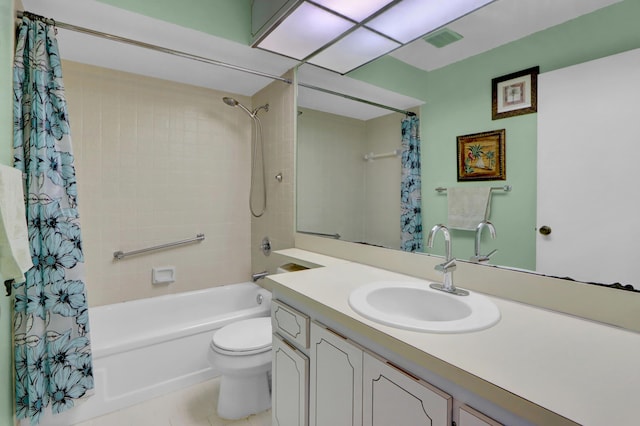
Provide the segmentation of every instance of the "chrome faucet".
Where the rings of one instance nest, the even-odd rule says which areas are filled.
[[[466,290],[458,289],[453,285],[453,272],[456,268],[456,259],[452,258],[451,239],[450,232],[446,226],[442,224],[438,224],[433,227],[428,234],[427,245],[429,248],[433,248],[433,240],[438,231],[442,231],[445,241],[445,262],[441,264],[436,265],[435,270],[443,273],[443,284],[434,283],[430,285],[431,288],[458,295],[466,295],[470,294]]]
[[[496,238],[496,233],[494,225],[490,222],[485,220],[479,223],[476,228],[474,257],[473,255],[470,259],[470,261],[475,263],[479,263],[488,261],[493,254],[498,251],[495,249],[488,254],[484,255],[480,254],[480,247],[482,230],[486,227],[489,229],[492,240]]]
[[[269,272],[265,270],[265,271],[252,274],[252,280],[253,282],[257,282],[260,279],[265,278],[268,274],[269,276]]]

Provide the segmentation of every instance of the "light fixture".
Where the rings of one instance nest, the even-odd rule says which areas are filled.
[[[353,27],[354,23],[335,14],[329,12],[308,2],[302,2],[281,24],[276,27],[259,43],[258,47],[300,60],[304,59],[312,53],[328,44],[335,39],[337,35],[341,34]]]
[[[262,30],[254,35],[253,46],[325,68],[344,74],[446,25],[451,22],[496,0],[287,0],[254,0],[252,14],[253,26]],[[269,8],[273,16],[256,16],[255,10],[263,11]]]
[[[309,63],[344,74],[357,67],[389,52],[401,46],[399,43],[382,36],[364,27],[360,27],[339,40],[335,43],[308,59]]]

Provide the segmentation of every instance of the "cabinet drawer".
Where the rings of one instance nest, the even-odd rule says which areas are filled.
[[[308,316],[277,300],[272,301],[272,310],[271,314],[273,331],[291,342],[296,344],[305,349],[309,348],[309,318]]]

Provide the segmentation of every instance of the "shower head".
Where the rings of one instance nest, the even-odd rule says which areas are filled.
[[[223,102],[228,105],[234,107],[239,107],[247,113],[251,118],[255,118],[255,113],[253,113],[235,99],[230,97],[223,97]]]
[[[238,105],[239,103],[236,99],[228,97],[223,97],[223,102],[230,106],[234,107]]]
[[[261,105],[263,106],[258,107],[251,112],[251,111],[240,103],[235,99],[230,97],[223,97],[223,102],[228,105],[234,107],[239,107],[243,110],[252,118],[256,118],[257,113],[262,109],[266,111],[270,110],[269,109],[269,104]]]

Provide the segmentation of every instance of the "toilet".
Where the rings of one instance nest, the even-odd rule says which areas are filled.
[[[209,361],[213,369],[221,372],[221,377],[217,411],[219,417],[229,419],[238,419],[267,410],[271,407],[271,385],[270,381],[272,353],[272,329],[270,317],[262,317],[242,320],[226,325],[215,332],[212,338],[209,351]]]

